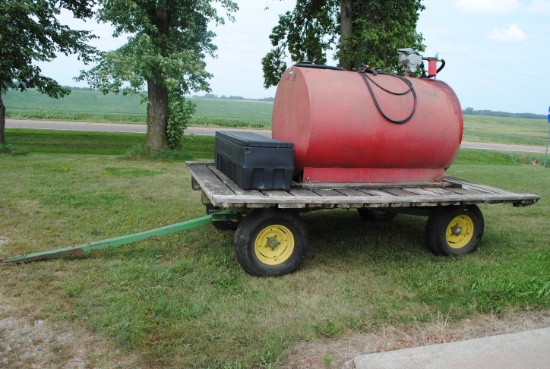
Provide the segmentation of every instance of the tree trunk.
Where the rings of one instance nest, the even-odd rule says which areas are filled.
[[[159,151],[168,148],[167,133],[168,111],[168,90],[162,85],[158,84],[151,80],[147,80],[148,92],[147,121],[147,148],[152,151]]]
[[[341,56],[340,57],[340,66],[348,71],[352,68],[351,51],[351,47],[349,44],[348,36],[351,35],[353,29],[352,25],[353,21],[352,12],[352,6],[353,0],[340,0],[341,16],[340,43]]]
[[[0,87],[0,145],[5,145],[5,115],[6,109],[2,99],[2,90]]]
[[[151,77],[147,81],[148,95],[147,118],[147,148],[151,151],[160,151],[168,148],[168,136],[167,131],[168,125],[169,103],[168,90],[163,84],[155,82]],[[153,23],[160,32],[160,39],[169,34],[171,13],[167,10],[158,7],[155,11],[155,17],[153,17]],[[162,79],[158,70],[154,72],[157,81]]]

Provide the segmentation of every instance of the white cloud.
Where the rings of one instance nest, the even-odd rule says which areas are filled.
[[[471,12],[482,13],[509,14],[519,9],[520,4],[518,0],[458,0],[455,5],[455,7],[461,10]]]
[[[531,12],[536,13],[540,15],[550,15],[550,1],[546,0],[534,0],[528,9]]]
[[[522,41],[527,38],[527,34],[521,30],[519,26],[513,24],[506,28],[494,28],[489,35],[489,39],[498,41],[509,42],[513,42]]]

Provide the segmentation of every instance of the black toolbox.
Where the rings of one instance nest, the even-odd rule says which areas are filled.
[[[222,172],[244,190],[286,190],[291,187],[294,167],[293,143],[270,138],[251,132],[217,131],[215,138],[215,160],[216,168]]]

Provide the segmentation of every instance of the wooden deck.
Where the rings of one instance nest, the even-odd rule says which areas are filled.
[[[511,203],[515,206],[525,206],[533,204],[539,200],[539,196],[532,194],[519,194],[488,186],[452,177],[445,177],[445,182],[430,184],[409,183],[403,184],[320,183],[304,184],[294,183],[291,189],[286,191],[266,190],[243,190],[217,169],[213,163],[191,162],[187,164],[193,178],[193,189],[202,191],[212,205],[222,208],[257,208],[272,207],[301,209],[306,208],[384,208],[393,207],[398,208],[480,204]]]

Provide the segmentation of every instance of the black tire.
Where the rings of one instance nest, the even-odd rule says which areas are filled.
[[[357,210],[362,219],[371,221],[384,222],[388,222],[394,219],[397,215],[397,213],[383,211],[365,208],[358,208]]]
[[[240,222],[236,221],[231,221],[227,220],[229,221],[213,221],[211,222],[214,227],[219,230],[224,231],[235,231],[238,227]],[[211,204],[206,204],[208,205],[205,205],[206,210],[206,214],[209,215],[216,212],[221,210],[219,208],[215,207]]]
[[[237,259],[239,263],[246,272],[255,276],[279,276],[295,272],[300,266],[307,252],[308,234],[306,224],[299,215],[291,211],[284,211],[274,208],[256,209],[249,213],[241,222],[235,234],[234,245]]]
[[[484,218],[479,208],[474,204],[469,206],[456,206],[442,207],[433,211],[430,215],[426,227],[426,242],[428,247],[431,252],[437,255],[448,256],[457,256],[474,252],[478,247],[484,231]]]

